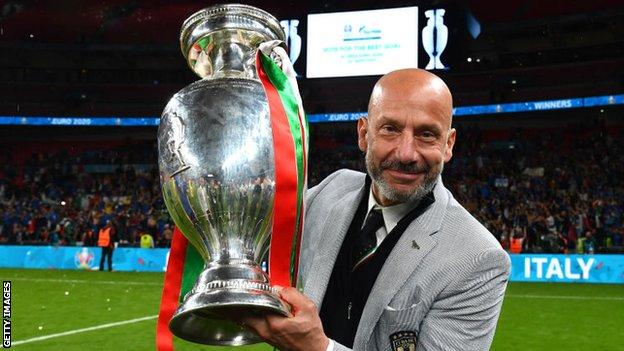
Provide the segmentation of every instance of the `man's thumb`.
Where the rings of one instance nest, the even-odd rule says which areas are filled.
[[[316,307],[312,300],[311,300],[296,289],[292,287],[288,287],[280,291],[280,297],[286,302],[292,306],[292,310],[293,314],[297,314],[298,311],[307,310],[312,310]]]

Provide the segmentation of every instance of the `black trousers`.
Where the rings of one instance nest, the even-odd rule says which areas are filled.
[[[104,271],[104,262],[106,257],[107,257],[108,263],[108,270],[112,272],[112,260],[113,248],[111,247],[102,247],[102,251],[100,263],[99,267],[100,271]]]

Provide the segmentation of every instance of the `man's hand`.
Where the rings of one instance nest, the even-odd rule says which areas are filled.
[[[324,333],[321,321],[318,314],[317,308],[313,302],[294,288],[284,288],[279,291],[280,297],[291,306],[293,316],[289,317],[285,317],[277,315],[269,315],[254,317],[245,317],[240,321],[243,323],[267,342],[283,351],[296,351],[300,350],[313,351],[325,351],[330,341]]]

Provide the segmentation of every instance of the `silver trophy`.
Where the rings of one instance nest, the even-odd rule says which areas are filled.
[[[265,11],[249,6],[237,5],[215,5],[197,12],[183,23],[180,39],[182,52],[192,70],[203,78],[182,89],[171,98],[162,114],[158,135],[159,163],[161,183],[166,206],[176,224],[205,260],[205,266],[193,288],[185,297],[169,324],[170,330],[178,337],[198,343],[218,345],[242,345],[261,341],[255,334],[231,320],[246,313],[274,313],[287,315],[290,311],[269,283],[268,276],[259,265],[269,248],[275,188],[274,152],[268,102],[255,68],[256,52],[260,43],[272,40],[284,40],[284,33],[278,21]]]

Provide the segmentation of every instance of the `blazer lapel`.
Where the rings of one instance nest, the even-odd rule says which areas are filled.
[[[304,292],[320,309],[331,275],[336,260],[342,244],[365,190],[364,182],[362,182],[362,186],[353,191],[347,193],[342,198],[337,201],[328,213],[321,233],[318,238],[319,242],[318,247],[312,260],[312,264],[310,268],[314,270],[314,273],[309,275],[304,287]]]
[[[370,293],[361,318],[354,341],[354,350],[364,350],[381,315],[384,309],[428,253],[432,249],[436,246],[437,242],[432,235],[439,230],[449,198],[446,188],[442,184],[441,178],[439,178],[434,191],[435,202],[421,215],[409,225],[387,258]]]

